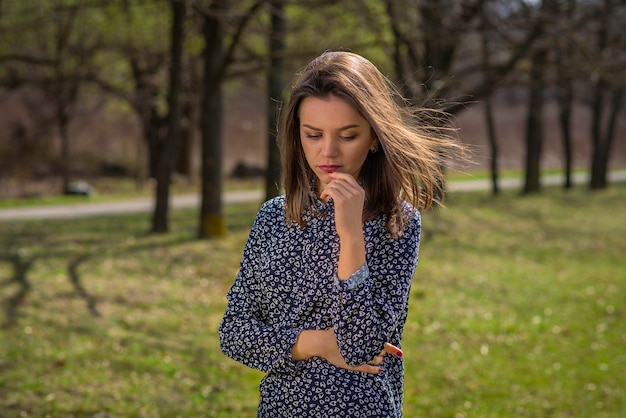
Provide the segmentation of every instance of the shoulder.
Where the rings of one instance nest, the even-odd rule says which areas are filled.
[[[285,222],[284,197],[277,197],[263,203],[261,207],[257,213],[249,234],[248,243],[249,245],[258,247],[263,245],[268,239],[274,235]]]
[[[421,216],[420,211],[413,206],[409,203],[403,200],[400,205],[402,214],[408,221],[407,227],[419,227],[421,223]]]
[[[271,224],[277,221],[285,221],[285,196],[279,196],[264,202],[256,216],[255,225],[266,224]]]
[[[277,212],[275,211],[284,212],[285,210],[285,195],[281,195],[264,202],[259,212]]]
[[[398,205],[395,209],[395,214],[385,213],[381,215],[377,218],[370,221],[365,221],[365,229],[371,234],[379,236],[385,240],[394,241],[402,241],[417,236],[419,240],[419,236],[421,225],[421,215],[419,210],[415,208],[408,202],[402,200],[397,203]]]
[[[400,239],[415,239],[419,240],[421,228],[421,215],[419,210],[406,201],[402,201],[400,204],[400,215],[403,219],[403,228],[400,234]]]

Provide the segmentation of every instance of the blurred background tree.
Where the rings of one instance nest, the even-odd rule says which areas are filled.
[[[0,198],[26,194],[23,184],[50,180],[58,192],[67,193],[73,180],[113,175],[133,176],[140,185],[150,178],[155,184],[155,206],[150,229],[154,232],[166,232],[170,182],[179,178],[199,186],[201,201],[198,235],[203,238],[226,234],[222,211],[223,180],[239,162],[250,169],[247,175],[265,173],[265,193],[268,198],[279,192],[280,169],[277,165],[276,118],[290,82],[307,61],[327,49],[346,49],[365,55],[391,77],[415,106],[435,107],[454,115],[462,140],[479,146],[480,164],[491,172],[493,194],[498,193],[499,168],[521,168],[525,194],[540,191],[542,168],[563,166],[565,188],[571,187],[574,168],[587,169],[592,190],[607,187],[607,173],[611,165],[625,165],[623,120],[626,4],[618,0],[577,1],[573,0],[348,0],[340,2],[313,0],[4,0],[0,3],[0,174]]]

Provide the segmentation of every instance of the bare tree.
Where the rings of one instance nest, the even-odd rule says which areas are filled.
[[[561,128],[561,132],[563,145],[564,167],[564,181],[563,188],[570,189],[573,185],[572,177],[573,165],[573,150],[571,126],[572,122],[573,102],[574,97],[573,92],[573,81],[565,76],[557,84],[558,93],[557,94],[557,100],[559,108],[559,124]]]
[[[520,64],[526,60],[541,32],[541,23],[533,15],[534,6],[524,1],[476,0],[411,1],[385,0],[393,38],[393,60],[404,94],[418,104],[424,104],[428,107],[438,107],[452,114],[459,112],[472,102],[487,98],[485,114],[492,159],[491,164],[492,185],[494,193],[498,193],[497,174],[497,147],[490,97],[499,87],[510,81],[511,74],[517,72]],[[537,142],[528,147],[532,152],[529,156],[536,159]],[[534,125],[537,120],[528,123],[533,132],[538,132]]]
[[[623,62],[625,55],[626,42],[623,25],[623,19],[626,15],[626,5],[618,0],[604,0],[597,5],[598,18],[596,22],[597,35],[595,48],[593,50],[597,52],[592,75],[592,124],[591,129],[592,151],[590,189],[602,189],[608,187],[607,175],[610,152],[615,136],[615,125],[622,105],[625,85]]]
[[[172,4],[161,0],[152,0],[137,4],[132,4],[124,0],[111,4],[113,2],[92,3],[89,13],[96,13],[99,8],[108,7],[106,23],[99,27],[92,27],[91,30],[101,34],[102,40],[97,52],[113,59],[108,59],[115,65],[105,66],[91,66],[86,76],[79,81],[92,84],[115,98],[126,102],[136,114],[147,150],[147,160],[139,162],[136,174],[139,183],[143,178],[144,171],[151,178],[156,179],[158,170],[160,157],[167,134],[167,125],[169,110],[161,104],[167,95],[168,84],[160,81],[165,67],[170,61],[171,49],[167,45],[172,33],[155,35],[151,28],[163,26],[170,21]],[[128,74],[121,75],[117,69],[122,68],[125,61]],[[145,162],[146,168],[141,167]],[[93,54],[82,54],[88,56]]]
[[[573,66],[572,57],[573,50],[571,41],[572,37],[571,31],[574,26],[573,16],[575,9],[576,1],[567,1],[557,5],[558,13],[563,15],[564,19],[557,20],[556,25],[561,32],[566,34],[554,43],[554,66],[556,71],[554,84],[556,88],[556,101],[559,113],[559,123],[563,146],[564,172],[564,182],[563,187],[567,190],[573,186],[572,176],[573,164],[573,151],[571,125],[572,123],[572,115],[574,104],[574,89],[573,85],[575,73],[569,69]]]
[[[540,168],[543,140],[543,111],[545,82],[543,76],[545,68],[547,51],[543,48],[537,48],[531,56],[531,65],[529,77],[528,92],[528,106],[526,126],[526,146],[525,169],[525,180],[523,188],[523,192],[526,194],[540,191],[541,167]]]
[[[499,158],[499,149],[495,127],[493,106],[492,99],[492,94],[488,94],[485,98],[484,102],[485,122],[487,130],[487,136],[490,152],[490,167],[492,194],[496,196],[500,193],[499,180],[499,172],[498,168]],[[490,69],[489,55],[489,41],[490,35],[485,24],[482,29],[482,64],[485,71],[485,77],[490,79],[489,67]]]
[[[263,0],[255,2],[247,9],[235,23],[233,32],[230,38],[230,43],[226,45],[227,0],[212,0],[208,6],[201,4],[196,5],[195,11],[203,17],[202,33],[205,43],[203,54],[204,72],[202,82],[202,91],[200,124],[202,140],[202,155],[201,202],[198,236],[202,238],[220,237],[226,235],[226,228],[222,202],[222,83],[225,77],[226,70],[233,60],[235,49],[239,42],[247,23],[263,3]]]
[[[204,70],[202,84],[201,112],[200,123],[202,139],[202,173],[201,184],[202,198],[198,234],[200,238],[217,237],[226,235],[226,227],[222,207],[222,82],[225,64],[224,47],[225,32],[223,28],[227,3],[223,0],[213,0],[207,12],[203,13],[203,22],[202,31],[205,42],[203,53]]]
[[[31,10],[25,17],[25,22],[18,26],[17,36],[13,34],[13,38],[5,44],[0,57],[0,62],[7,63],[5,76],[1,82],[5,86],[11,89],[16,89],[25,85],[33,86],[43,92],[54,108],[55,122],[60,143],[60,154],[58,159],[61,178],[61,192],[69,194],[73,171],[72,145],[69,128],[80,93],[82,84],[92,67],[89,58],[91,53],[99,47],[99,35],[86,36],[85,25],[81,25],[81,9],[80,5],[47,4],[41,9]],[[40,31],[40,39],[33,40],[26,35],[27,31]]]
[[[430,106],[438,106],[453,114],[465,108],[468,103],[483,98],[498,88],[526,55],[539,33],[537,25],[520,16],[529,7],[524,1],[504,2],[493,0],[447,0],[434,2],[417,0],[409,2],[398,0],[385,0],[393,37],[393,60],[398,78],[407,97]],[[482,54],[478,51],[481,47],[476,37],[482,27],[491,30],[493,48],[488,78],[483,77]]]
[[[165,62],[165,54],[151,54],[140,60],[140,53],[133,54],[129,57],[129,61],[134,87],[134,94],[128,95],[110,86],[107,90],[121,96],[130,102],[137,115],[141,125],[144,139],[148,151],[147,166],[148,177],[153,178],[157,177],[160,149],[163,142],[163,133],[166,118],[159,113],[159,98],[161,87],[157,81],[159,73]],[[141,177],[141,170],[138,168],[137,177]],[[98,83],[102,86],[104,84],[101,79]]]
[[[284,0],[272,0],[269,2],[271,21],[271,26],[269,36],[269,49],[270,63],[267,82],[268,86],[268,164],[266,173],[265,194],[265,199],[268,200],[278,195],[279,191],[281,174],[281,166],[280,155],[277,140],[279,114],[283,98],[284,80],[284,66],[285,44],[286,29],[285,20]]]
[[[156,175],[155,204],[152,218],[151,231],[156,233],[167,232],[169,228],[168,221],[170,187],[173,168],[177,158],[180,145],[180,119],[181,115],[180,98],[183,55],[184,23],[187,5],[184,0],[171,0],[172,17],[171,32],[171,44],[168,95],[167,99],[168,105],[167,133],[158,156],[158,163]]]
[[[64,193],[69,193],[72,174],[72,160],[69,131],[69,124],[73,108],[78,96],[80,81],[76,78],[70,77],[66,78],[67,74],[65,68],[66,62],[69,58],[69,40],[79,10],[75,6],[63,11],[56,10],[57,22],[54,46],[54,62],[52,83],[49,87],[50,97],[54,100],[61,145],[61,167],[62,189]]]

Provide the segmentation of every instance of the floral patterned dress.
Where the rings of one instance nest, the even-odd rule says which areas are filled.
[[[393,240],[385,229],[386,216],[364,223],[367,262],[347,280],[339,281],[336,276],[339,252],[339,241],[334,224],[334,206],[331,199],[328,203],[317,202],[319,213],[304,218],[309,222],[305,228],[289,224],[285,217],[285,200],[282,196],[266,202],[258,213],[245,247],[238,275],[227,295],[228,304],[219,329],[222,350],[228,356],[250,367],[267,372],[261,382],[258,416],[264,418],[298,417],[349,418],[365,417],[394,418],[402,417],[402,406],[404,367],[402,359],[387,354],[380,374],[369,374],[339,368],[318,357],[300,361],[291,360],[291,350],[301,330],[334,328],[340,350],[347,363],[354,366],[366,363],[381,352],[386,341],[399,347],[407,315],[410,286],[417,263],[420,233],[420,214],[409,205],[410,219],[404,232],[399,239]]]

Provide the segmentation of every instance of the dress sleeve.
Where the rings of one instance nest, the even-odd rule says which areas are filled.
[[[367,254],[367,262],[349,278],[343,281],[336,280],[338,295],[333,313],[333,325],[341,353],[348,365],[355,366],[367,363],[382,351],[386,342],[397,344],[393,337],[401,319],[406,317],[411,282],[417,265],[420,236],[420,212],[415,212],[401,237],[394,241],[386,235],[374,237]]]
[[[245,247],[239,271],[234,283],[227,294],[227,307],[219,327],[220,344],[222,350],[225,355],[250,367],[266,372],[282,372],[287,373],[295,371],[299,368],[299,364],[291,359],[291,351],[300,330],[268,326],[264,322],[260,307],[262,285],[257,273],[261,252],[265,248],[264,241],[267,228],[265,218],[269,215],[262,209],[256,219]]]

